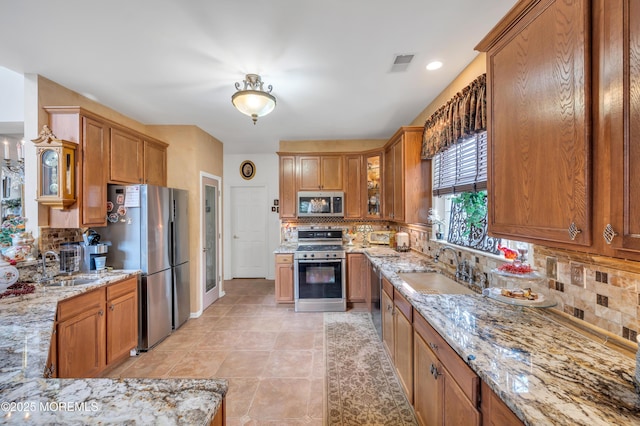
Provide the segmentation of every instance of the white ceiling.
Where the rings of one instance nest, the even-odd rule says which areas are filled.
[[[223,142],[225,154],[274,153],[280,140],[389,138],[399,126],[408,124],[440,93],[477,54],[472,48],[517,1],[513,0],[268,0],[113,0],[96,2],[83,0],[0,0],[3,39],[13,41],[0,43],[0,65],[19,73],[37,73],[146,124],[195,124]],[[259,73],[277,99],[276,110],[253,125],[251,119],[235,110],[230,101],[236,82],[241,82],[246,73]],[[395,54],[416,54],[406,72],[390,72]],[[440,70],[427,72],[424,66],[434,59],[445,63]]]

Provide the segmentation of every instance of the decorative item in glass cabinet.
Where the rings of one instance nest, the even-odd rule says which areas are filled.
[[[38,174],[38,185],[37,200],[40,204],[47,205],[53,208],[64,209],[75,203],[76,199],[75,194],[75,152],[78,144],[58,139],[45,124],[39,137],[31,141],[36,145]]]

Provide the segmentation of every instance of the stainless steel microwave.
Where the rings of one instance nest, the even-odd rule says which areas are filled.
[[[297,213],[298,217],[310,217],[308,216],[322,217],[331,216],[340,217],[344,217],[344,192],[328,192],[306,191],[298,191]]]

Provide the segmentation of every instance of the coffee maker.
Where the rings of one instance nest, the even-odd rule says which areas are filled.
[[[83,254],[83,260],[81,270],[86,273],[93,272],[100,272],[106,268],[106,259],[110,243],[106,242],[100,243],[100,236],[94,229],[88,229],[83,235],[83,242],[81,243]]]

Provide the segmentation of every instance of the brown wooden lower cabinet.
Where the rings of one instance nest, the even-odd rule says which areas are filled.
[[[369,281],[368,266],[366,256],[360,253],[347,254],[347,301],[352,303],[355,302],[365,303]]]
[[[481,401],[482,421],[482,426],[512,426],[523,425],[523,423],[509,408],[491,389],[485,382],[482,382],[481,387],[481,393],[482,397]]]
[[[464,362],[446,342],[428,323],[421,315],[415,313],[413,317],[414,339],[414,406],[420,425],[474,425],[479,426],[481,422],[481,414],[479,410],[480,379]]]
[[[222,426],[226,425],[226,407],[225,398],[222,399],[221,405],[218,411],[212,420],[209,424],[209,426]]]
[[[394,327],[393,312],[394,308],[393,301],[393,290],[390,295],[385,284],[389,282],[384,278],[382,279],[383,285],[383,290],[381,296],[381,311],[382,333],[382,343],[393,362],[394,360],[395,345],[394,342]]]
[[[275,286],[275,299],[276,303],[292,303],[294,300],[294,271],[293,254],[276,254]]]
[[[58,378],[75,378],[94,377],[106,367],[106,358],[105,295],[105,289],[101,288],[60,302],[58,308],[57,342]]]
[[[137,276],[118,282],[60,302],[58,303],[56,337],[50,349],[57,354],[49,357],[57,360],[57,378],[80,378],[95,377],[108,367],[113,366],[137,346],[138,330]]]
[[[131,349],[136,347],[138,342],[138,305],[137,278],[133,277],[119,283],[113,284],[107,287],[106,332],[106,363],[109,365],[124,358],[128,357]]]
[[[394,356],[394,362],[399,379],[409,403],[413,403],[413,390],[414,386],[413,373],[414,364],[413,355],[413,338],[412,315],[412,308],[410,304],[401,294],[394,290],[394,335],[395,339]]]

